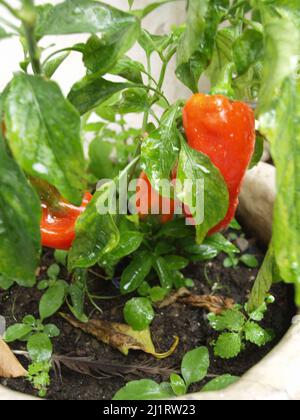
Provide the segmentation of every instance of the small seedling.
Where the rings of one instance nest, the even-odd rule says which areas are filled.
[[[238,305],[233,309],[224,311],[221,315],[209,314],[208,319],[211,326],[214,330],[221,333],[216,341],[212,343],[215,355],[223,359],[230,359],[238,356],[246,346],[247,341],[260,347],[264,346],[274,339],[274,332],[271,330],[265,330],[257,323],[263,320],[267,309],[267,304],[275,302],[273,297],[269,297],[263,305],[254,312],[248,312],[246,304],[244,308]]]
[[[49,374],[51,367],[51,359],[53,349],[51,339],[59,336],[60,332],[58,328],[53,324],[48,324],[44,325],[40,319],[36,319],[31,314],[23,318],[22,323],[21,323],[10,326],[6,331],[3,338],[8,343],[16,341],[22,341],[27,343],[27,349],[29,357],[31,360],[28,370],[28,379],[32,384],[34,388],[38,390],[40,397],[44,397],[50,384],[50,378]]]
[[[187,353],[182,360],[181,369],[181,375],[174,373],[170,375],[170,381],[159,384],[154,381],[145,379],[137,381],[133,381],[128,383],[116,393],[114,400],[147,400],[179,397],[186,394],[192,384],[199,383],[207,377],[210,365],[210,361],[208,349],[205,347],[199,347]],[[223,375],[214,379],[201,389],[202,392],[221,390],[236,382],[239,378],[229,375]]]

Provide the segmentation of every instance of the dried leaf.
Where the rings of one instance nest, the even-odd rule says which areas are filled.
[[[172,293],[168,296],[163,301],[159,302],[156,306],[160,309],[167,307],[175,303],[181,298],[192,295],[191,294],[191,293],[188,289],[184,288],[180,288],[179,290],[173,293]]]
[[[189,292],[186,288],[182,288],[170,295],[164,300],[162,302],[158,303],[157,307],[161,309],[176,303],[184,304],[205,309],[212,313],[219,314],[228,309],[232,309],[235,303],[234,300],[220,296],[202,295],[194,295]]]
[[[134,331],[129,325],[100,320],[90,320],[86,323],[81,323],[70,316],[66,314],[61,313],[62,317],[73,326],[93,336],[98,340],[118,350],[122,353],[127,356],[130,350],[139,350],[152,355],[159,359],[166,358],[173,354],[177,347],[180,339],[176,336],[174,343],[169,351],[162,354],[156,353],[154,345],[152,341],[150,329],[146,329],[142,331]]]
[[[196,307],[203,308],[217,315],[221,314],[224,311],[233,308],[235,304],[234,300],[230,298],[225,298],[220,296],[198,295],[192,295],[185,298],[180,298],[179,302],[184,304]]]
[[[14,378],[23,377],[27,376],[27,372],[22,366],[12,352],[6,343],[0,338],[0,377],[5,378]]]
[[[53,355],[53,361],[54,365],[60,373],[61,369],[61,365],[77,373],[92,377],[99,379],[106,379],[114,377],[125,377],[125,375],[132,375],[142,379],[147,375],[168,377],[174,372],[178,373],[174,367],[170,366],[161,366],[158,364],[151,364],[147,361],[137,364],[120,363],[119,361],[107,359],[95,360],[84,357],[75,357],[69,356]]]

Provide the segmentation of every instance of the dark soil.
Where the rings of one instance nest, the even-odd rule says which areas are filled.
[[[176,335],[180,337],[180,345],[172,357],[159,361],[140,352],[132,351],[127,357],[74,328],[57,316],[50,320],[61,329],[60,337],[54,340],[55,354],[90,358],[94,360],[110,360],[117,364],[134,365],[146,364],[155,367],[154,373],[140,374],[134,368],[134,374],[122,374],[121,369],[118,376],[112,373],[112,377],[96,379],[62,367],[61,376],[52,374],[52,383],[48,393],[48,399],[57,400],[109,400],[128,381],[145,377],[159,381],[168,380],[171,371],[178,371],[184,354],[198,346],[208,346],[211,350],[210,343],[216,336],[214,331],[209,327],[204,310],[184,306],[180,304],[176,304],[163,310],[159,310],[151,328],[154,343],[158,352],[168,351]],[[281,284],[274,286],[272,292],[276,299],[276,303],[271,305],[262,326],[276,330],[276,339],[266,347],[260,348],[251,345],[238,357],[229,361],[218,359],[211,354],[211,362],[210,375],[217,375],[227,373],[240,376],[262,359],[278,342],[289,328],[292,317],[295,313],[292,296],[292,290],[286,285]],[[195,294],[210,294],[213,284],[217,283],[220,287],[216,294],[235,298],[236,303],[245,303],[257,273],[257,269],[249,269],[241,265],[236,269],[223,269],[224,254],[212,262],[192,265],[186,270],[187,276],[195,280]],[[38,303],[41,293],[35,289],[23,289],[15,287],[7,292],[0,292],[0,314],[4,316],[8,325],[21,321],[26,314],[33,314],[38,318]],[[122,307],[127,298],[98,301],[103,311],[102,315],[95,311],[91,317],[119,322],[123,322]],[[114,284],[101,280],[90,272],[90,286],[97,295],[105,296],[117,294]],[[17,380],[1,380],[2,384],[20,392],[35,394],[27,380],[19,379]],[[41,278],[45,278],[46,267],[53,262],[52,253],[48,251],[44,256]],[[264,253],[254,245],[249,249],[262,261]],[[191,387],[190,392],[198,391],[206,382]],[[14,344],[13,349],[26,349],[21,345]],[[157,367],[162,370],[164,374],[157,374]],[[26,359],[21,359],[22,363],[26,366]],[[90,312],[94,309],[89,307]]]

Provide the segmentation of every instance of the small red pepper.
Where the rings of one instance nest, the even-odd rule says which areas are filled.
[[[75,225],[78,218],[81,215],[92,198],[91,193],[85,193],[83,201],[80,207],[76,207],[62,199],[58,203],[61,210],[53,210],[44,203],[42,205],[42,216],[41,227],[42,245],[46,247],[63,250],[68,250],[70,249],[75,238]]]
[[[159,219],[162,224],[164,224],[172,220],[173,220],[175,209],[175,201],[167,198],[160,196],[158,192],[153,189],[149,180],[145,172],[142,172],[137,182],[137,200],[136,204],[139,211],[139,215],[141,219],[145,218],[149,215],[151,215],[151,209],[157,209],[159,212]]]
[[[252,157],[255,146],[255,119],[254,114],[247,104],[239,102],[232,101],[221,95],[215,95],[195,94],[186,104],[183,111],[183,123],[189,146],[198,151],[203,153],[209,157],[214,165],[219,169],[223,176],[228,188],[230,199],[229,209],[225,218],[208,233],[210,234],[215,233],[227,227],[234,217],[239,203],[238,198],[242,182]]]

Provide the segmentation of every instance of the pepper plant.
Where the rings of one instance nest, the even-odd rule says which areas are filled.
[[[128,1],[128,11],[119,10],[102,1],[70,0],[39,6],[32,0],[20,0],[15,8],[4,0],[0,0],[0,7],[10,13],[13,21],[1,19],[0,40],[13,36],[19,37],[24,53],[20,68],[0,96],[2,127],[0,131],[0,286],[6,290],[15,283],[25,288],[35,285],[43,245],[69,251],[67,265],[75,280],[70,287],[53,276],[39,287],[47,289],[41,303],[45,319],[66,300],[74,315],[81,320],[87,320],[83,310],[84,296],[87,291],[87,270],[96,264],[103,268],[107,278],[113,278],[118,265],[125,258],[129,263],[121,275],[121,289],[125,294],[137,290],[152,311],[151,302],[178,286],[190,284],[180,273],[189,260],[196,261],[212,258],[225,249],[236,266],[235,252],[218,232],[229,225],[237,208],[239,191],[245,172],[260,160],[264,141],[268,141],[277,170],[277,198],[274,213],[273,239],[248,303],[248,314],[261,307],[273,282],[281,280],[296,285],[296,303],[300,303],[299,280],[300,276],[299,203],[298,181],[300,116],[298,68],[300,42],[300,14],[297,0],[190,0],[186,2],[187,22],[166,34],[156,35],[144,29],[143,20],[156,9],[177,0],[160,0],[140,10],[137,1]],[[121,192],[114,186],[139,177],[151,185],[150,190],[140,192],[140,200],[147,200],[157,205],[159,217],[147,218],[148,207],[135,215],[127,210],[131,200],[121,203]],[[67,62],[70,51],[81,55],[87,74],[73,86],[66,98],[52,77],[63,62]],[[180,98],[171,104],[164,91],[164,83],[169,74],[168,65],[175,56],[177,61],[176,76],[195,95],[186,103]],[[90,34],[88,41],[62,48],[57,42],[55,52],[40,47],[42,38],[68,34]],[[202,186],[203,220],[198,221],[194,208],[199,180]],[[137,42],[144,52],[146,65],[130,58],[130,50]],[[111,196],[117,196],[118,211],[99,212]],[[151,64],[154,53],[161,59],[161,72],[157,81],[153,75]],[[211,81],[210,95],[196,94],[201,88],[200,79],[204,75]],[[128,125],[127,114],[142,114],[140,128]],[[161,290],[153,290],[146,284],[153,273],[159,277]],[[160,184],[163,179],[169,183],[170,195],[163,195]],[[54,290],[59,292],[51,297],[55,302],[50,310],[44,302]],[[173,218],[178,202],[185,215]],[[86,137],[90,139],[88,156],[83,151]],[[185,226],[185,218],[195,222],[196,226]],[[164,202],[171,204],[168,213],[163,212]],[[180,255],[176,255],[178,240],[182,241]],[[110,179],[96,188],[98,179]],[[132,313],[126,310],[126,319],[132,319]],[[190,182],[189,192],[182,186]],[[57,254],[65,262],[66,254]]]

